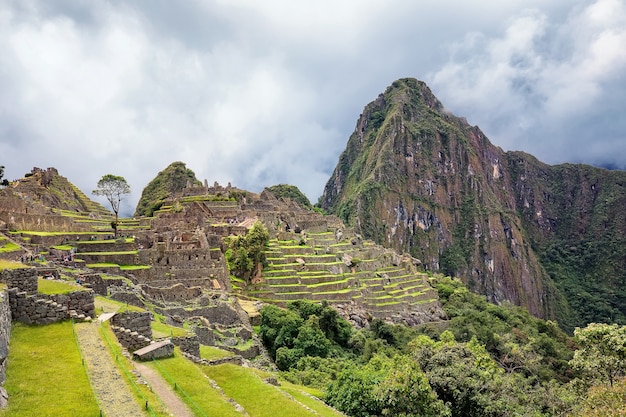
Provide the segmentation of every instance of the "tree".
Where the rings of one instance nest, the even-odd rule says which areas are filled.
[[[602,382],[608,382],[612,386],[615,381],[620,377],[626,375],[626,326],[620,326],[617,324],[604,324],[592,323],[582,329],[577,327],[574,333],[574,337],[579,346],[570,362],[573,367],[583,371],[589,379],[596,380]]]
[[[123,177],[110,174],[105,174],[99,181],[96,189],[92,191],[92,194],[100,196],[105,196],[109,202],[115,215],[115,220],[112,224],[117,237],[117,230],[119,210],[120,204],[123,196],[131,192],[130,187]]]
[[[269,240],[269,234],[266,228],[260,221],[257,220],[245,236],[231,236],[225,239],[228,246],[226,253],[226,257],[231,273],[236,276],[248,280],[253,278],[259,274],[262,268],[266,263],[266,257],[265,253]]]
[[[4,175],[4,171],[5,167],[4,166],[0,166],[0,186],[7,186],[9,185],[9,181],[6,179],[2,179]]]

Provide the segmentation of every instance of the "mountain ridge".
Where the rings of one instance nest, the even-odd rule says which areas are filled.
[[[364,109],[320,200],[322,208],[337,215],[368,238],[421,259],[426,268],[462,277],[469,287],[496,302],[509,301],[526,307],[537,316],[562,320],[571,312],[571,298],[562,287],[563,277],[551,270],[553,265],[545,260],[545,250],[556,238],[572,240],[569,230],[589,223],[591,227],[581,231],[582,235],[604,236],[602,227],[625,225],[624,214],[619,211],[620,203],[626,201],[623,184],[626,172],[604,170],[584,165],[563,164],[552,167],[523,152],[506,152],[491,143],[480,129],[449,113],[424,82],[413,79],[402,79],[396,81]],[[582,215],[581,222],[565,221],[556,212],[568,212],[575,200],[590,212],[598,208],[592,196],[605,191],[614,197],[606,204],[607,221]],[[599,178],[599,188],[592,193],[574,190],[571,178]],[[614,312],[623,317],[626,309],[626,300],[620,298]],[[619,247],[624,247],[624,232],[610,232]],[[622,264],[617,258],[609,271],[624,279],[618,268]],[[585,321],[578,318],[571,321],[570,326]],[[584,281],[579,270],[577,280]]]

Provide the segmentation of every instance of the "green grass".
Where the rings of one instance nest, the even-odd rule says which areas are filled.
[[[39,293],[51,295],[56,294],[68,294],[75,291],[83,291],[87,289],[77,284],[70,282],[62,282],[54,280],[50,280],[39,278],[38,281],[38,291]]]
[[[198,413],[192,402],[196,404],[207,416],[223,417],[241,417],[241,414],[237,412],[233,406],[215,389],[211,385],[209,380],[205,378],[199,366],[181,356],[179,349],[176,348],[174,357],[162,359],[161,360],[145,363],[161,373],[168,382],[173,385],[175,380],[177,390],[175,391],[181,398],[193,411]],[[181,388],[187,395],[182,394],[182,391],[177,388]]]
[[[19,262],[18,262],[7,260],[0,259],[0,270],[7,269],[12,269],[27,268],[29,267],[25,265]]]
[[[85,266],[88,268],[115,268],[120,267],[120,265],[115,263],[94,263],[90,264],[86,264]]]
[[[149,265],[120,265],[120,270],[130,271],[133,270],[149,269],[152,267]]]
[[[141,312],[145,312],[145,309],[124,303],[120,302],[101,296],[95,296],[94,299],[95,310],[97,315],[104,313],[121,312],[130,311]]]
[[[304,417],[314,416],[315,414],[303,408],[301,404],[288,397],[277,387],[268,384],[262,381],[260,376],[251,369],[229,364],[225,364],[216,366],[202,367],[203,372],[216,381],[228,397],[232,398],[244,408],[250,416],[261,417],[274,417],[287,415],[291,417]]]
[[[20,246],[12,242],[8,241],[1,246],[0,247],[0,253],[7,253],[17,251],[21,249]],[[0,244],[4,242],[7,239],[0,239]]]
[[[17,322],[12,326],[10,350],[8,361],[7,378],[5,386],[9,395],[9,407],[0,411],[1,417],[92,416],[99,416],[99,409],[88,380],[72,330],[72,322],[67,321],[44,326],[27,326]],[[42,343],[42,341],[54,341],[54,343]]]
[[[281,389],[291,395],[297,400],[315,411],[320,415],[324,417],[340,417],[345,415],[327,406],[321,399],[323,396],[323,392],[312,388],[299,386],[286,381],[280,380]],[[318,398],[319,399],[311,398],[311,396]]]
[[[234,356],[232,352],[215,347],[211,346],[200,345],[200,354],[201,358],[209,360],[216,359],[220,359],[222,358]]]
[[[151,324],[152,329],[154,338],[175,337],[184,337],[190,334],[186,329],[174,326],[169,325],[156,321],[152,321]]]

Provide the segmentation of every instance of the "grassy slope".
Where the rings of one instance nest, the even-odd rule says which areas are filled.
[[[89,383],[85,370],[82,365],[80,354],[72,332],[72,326],[69,321],[45,326],[27,326],[16,322],[12,329],[10,351],[5,388],[9,394],[9,407],[5,410],[0,411],[0,416],[9,417],[35,416],[40,417],[51,416],[99,416],[99,409]],[[53,343],[39,343],[43,340],[55,341]],[[36,368],[33,364],[40,364]]]

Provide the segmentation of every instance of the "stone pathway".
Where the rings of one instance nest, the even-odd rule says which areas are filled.
[[[96,322],[89,323],[76,323],[75,328],[80,347],[88,370],[92,386],[104,415],[108,417],[146,417],[146,413],[131,394],[130,389],[120,373],[104,342],[99,333],[100,323]]]

